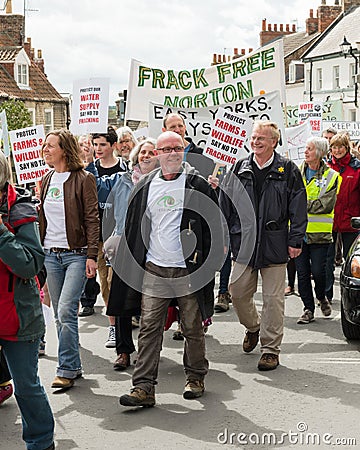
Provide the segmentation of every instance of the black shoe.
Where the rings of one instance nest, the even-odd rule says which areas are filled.
[[[95,311],[94,312],[94,308],[89,306],[84,306],[86,307],[82,307],[78,314],[79,317],[84,317],[93,315]]]
[[[179,322],[177,329],[173,334],[173,340],[184,340],[184,337],[181,330],[181,325]]]
[[[45,449],[46,450],[55,450],[55,445],[53,442],[50,446]]]

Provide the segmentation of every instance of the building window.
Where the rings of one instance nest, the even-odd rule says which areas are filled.
[[[349,67],[350,72],[349,75],[349,87],[353,87],[355,86],[356,78],[355,80],[356,76],[355,72],[356,70],[355,63],[351,63]]]
[[[323,75],[322,68],[318,68],[316,72],[316,88],[318,91],[322,89],[323,87]]]
[[[306,79],[305,77],[306,83],[306,89],[309,93],[310,89],[311,83],[311,74],[310,70],[307,70],[306,73]]]
[[[292,61],[289,66],[289,83],[294,83],[296,82],[304,79],[304,64],[298,61]]]
[[[18,64],[17,67],[17,83],[20,85],[28,86],[29,85],[28,74],[28,65],[24,64]]]
[[[333,89],[337,89],[340,88],[340,67],[338,66],[334,66],[333,69]]]
[[[31,119],[31,124],[32,126],[36,124],[35,121],[35,108],[28,108],[28,111],[30,115]]]
[[[349,113],[349,121],[354,122],[356,122],[356,110],[350,110]]]
[[[44,112],[44,127],[45,135],[51,131],[53,130],[53,110],[51,109],[45,109]]]

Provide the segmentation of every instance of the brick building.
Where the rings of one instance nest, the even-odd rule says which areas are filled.
[[[46,132],[52,129],[60,128],[68,126],[69,118],[69,102],[59,94],[49,81],[44,70],[44,63],[41,50],[36,51],[32,48],[30,37],[25,41],[24,31],[25,27],[25,19],[23,15],[13,14],[11,0],[6,4],[6,13],[0,15],[0,103],[12,99],[23,101],[32,116],[33,125],[43,124]]]
[[[288,83],[304,82],[304,65],[301,60],[306,51],[343,12],[347,11],[354,6],[360,5],[360,0],[335,0],[333,5],[327,4],[326,0],[321,0],[321,4],[318,7],[314,16],[314,9],[309,9],[309,16],[306,20],[305,27],[305,31],[299,32],[295,24],[267,24],[267,20],[263,18],[262,27],[259,36],[260,47],[278,39],[283,40],[286,81]],[[225,62],[230,59],[234,59],[246,55],[246,50],[241,48],[240,53],[236,47],[232,56],[213,54],[213,64],[219,64]],[[252,49],[247,50],[250,53]]]

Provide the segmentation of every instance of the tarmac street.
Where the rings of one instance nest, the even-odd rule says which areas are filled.
[[[275,371],[259,372],[256,365],[260,356],[259,345],[250,355],[242,352],[244,328],[239,324],[232,305],[227,313],[216,313],[206,337],[207,351],[210,367],[204,396],[196,400],[185,400],[182,396],[185,379],[182,367],[183,342],[171,339],[175,324],[165,333],[160,365],[159,383],[156,389],[156,406],[152,408],[126,408],[119,405],[119,396],[130,391],[133,365],[125,372],[114,372],[112,365],[115,358],[115,350],[105,348],[108,321],[105,315],[102,299],[98,297],[95,315],[79,319],[81,348],[84,377],[76,381],[74,387],[67,391],[57,391],[49,387],[56,373],[57,343],[54,325],[47,328],[46,356],[41,357],[39,364],[41,378],[50,400],[56,420],[56,450],[173,449],[193,449],[200,450],[221,448],[252,449],[285,449],[300,448],[321,449],[360,448],[360,342],[350,343],[343,337],[340,324],[339,271],[337,267],[336,274],[335,298],[331,318],[322,317],[320,307],[316,309],[315,322],[305,325],[297,325],[296,321],[302,311],[302,301],[295,295],[286,298],[285,332],[279,366]],[[21,438],[21,419],[13,396],[0,407],[0,450],[17,450],[25,447]],[[261,304],[260,295],[256,294],[257,304]]]

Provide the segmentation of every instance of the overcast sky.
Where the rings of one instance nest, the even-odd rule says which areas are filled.
[[[259,47],[259,32],[261,31],[262,19],[266,18],[268,24],[297,23],[299,31],[303,31],[310,9],[317,10],[321,0],[225,0],[26,0],[26,37],[32,37],[32,46],[35,50],[42,49],[45,62],[45,71],[52,84],[60,93],[71,93],[73,80],[90,77],[110,77],[110,105],[118,98],[118,92],[127,88],[131,57],[149,66],[177,70],[211,66],[213,54],[232,54],[232,48],[246,49]],[[13,13],[24,13],[24,0],[13,0]],[[327,0],[327,4],[334,4],[334,0]],[[5,4],[5,0],[0,0],[1,7]]]

